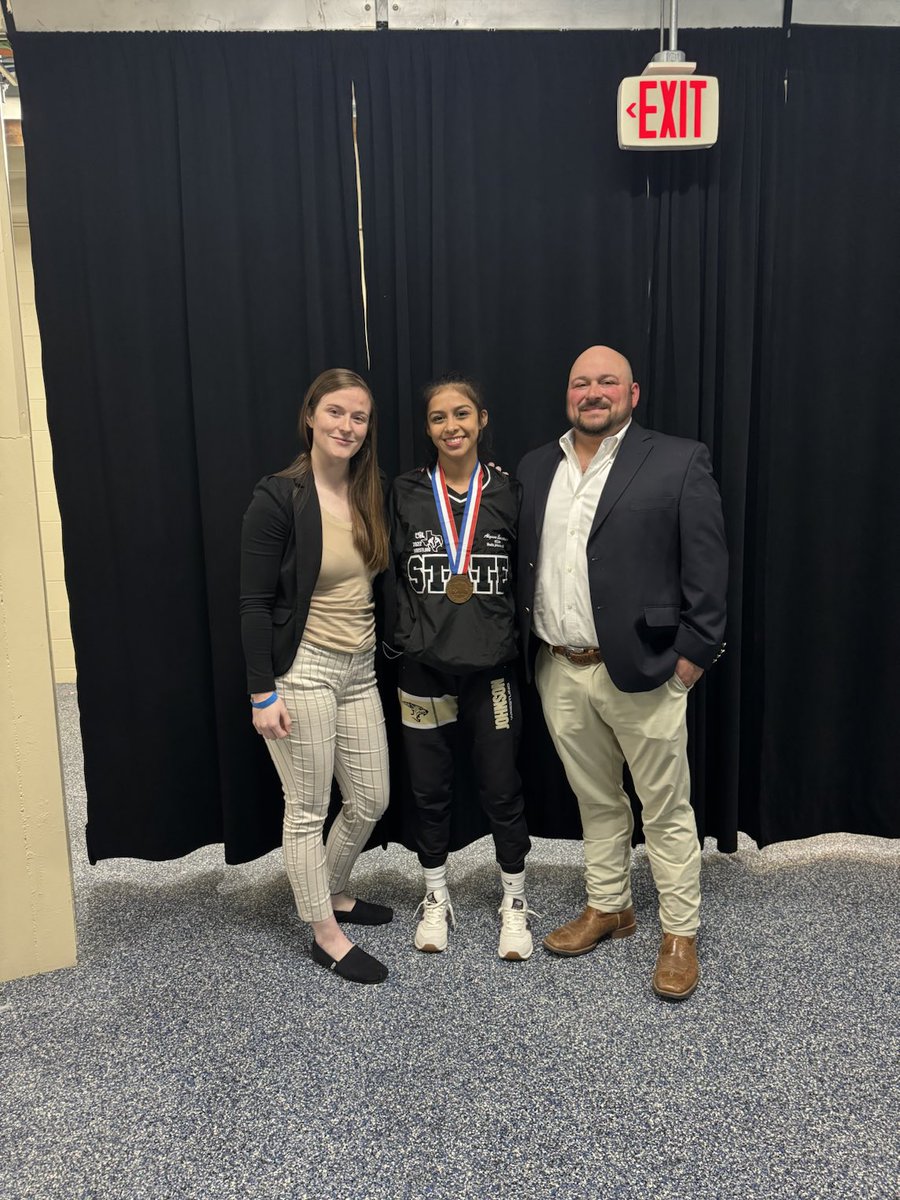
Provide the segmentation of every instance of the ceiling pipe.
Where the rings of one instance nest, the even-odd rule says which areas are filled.
[[[663,49],[664,41],[665,16],[666,0],[660,0],[660,50],[653,57],[652,61],[660,63],[679,63],[684,62],[686,57],[684,53],[678,49],[678,0],[669,0],[669,49]]]

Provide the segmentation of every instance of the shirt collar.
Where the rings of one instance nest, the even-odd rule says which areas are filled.
[[[628,421],[616,434],[604,438],[601,442],[591,464],[601,461],[616,454],[632,422],[630,417]],[[574,438],[574,429],[569,429],[559,440],[560,446],[567,458],[575,459]]]

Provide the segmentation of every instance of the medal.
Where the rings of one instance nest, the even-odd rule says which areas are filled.
[[[443,471],[438,462],[431,474],[431,483],[442,531],[451,573],[445,588],[445,594],[454,604],[463,604],[470,599],[475,589],[468,573],[483,485],[481,463],[476,461],[469,483],[460,529],[458,534]]]
[[[445,596],[455,604],[462,604],[468,601],[473,594],[473,585],[469,575],[453,574],[448,581],[445,590]]]

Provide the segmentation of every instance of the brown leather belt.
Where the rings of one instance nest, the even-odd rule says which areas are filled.
[[[603,662],[602,651],[598,648],[585,648],[578,650],[563,646],[550,646],[551,653],[563,657],[572,664],[581,666],[598,664]]]

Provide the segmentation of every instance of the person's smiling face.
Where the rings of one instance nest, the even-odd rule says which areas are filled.
[[[464,459],[475,451],[482,431],[487,423],[488,415],[485,409],[479,409],[476,404],[465,395],[451,386],[447,386],[436,392],[429,400],[426,418],[427,433],[437,450],[441,462],[455,462]]]
[[[369,429],[371,413],[371,401],[367,391],[358,387],[349,387],[325,394],[306,418],[312,441],[319,452],[330,458],[341,460],[349,460],[361,449]]]
[[[574,363],[570,375],[567,392],[567,416],[575,430],[589,437],[602,439],[618,433],[628,421],[639,397],[639,387],[633,380],[630,364],[622,355],[608,347],[596,346],[585,351]]]

